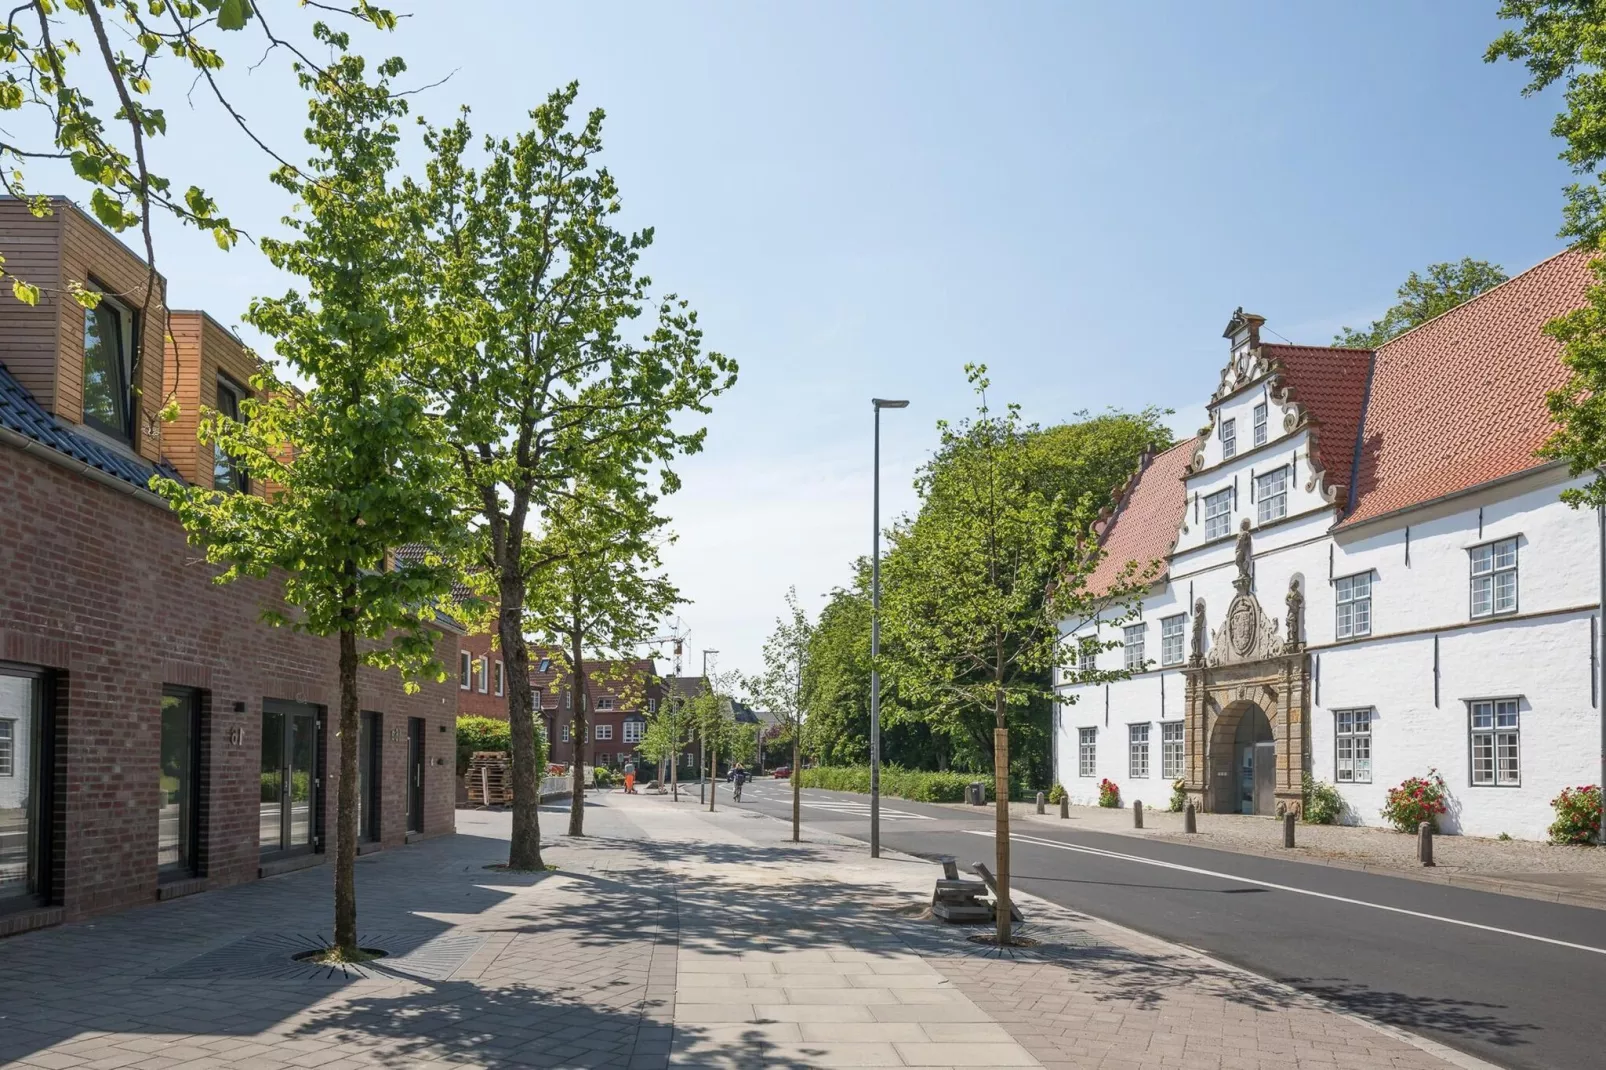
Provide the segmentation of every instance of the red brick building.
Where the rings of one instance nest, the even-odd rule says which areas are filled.
[[[579,748],[582,764],[619,768],[629,761],[639,761],[637,751],[649,717],[656,715],[665,690],[652,659],[586,661],[584,665],[583,699],[589,712],[587,737]],[[563,658],[553,648],[531,647],[531,686],[541,695],[541,706],[551,762],[567,765],[575,760],[576,748],[572,730],[575,696]]]
[[[0,203],[0,238],[9,270],[43,287],[37,306],[0,293],[0,935],[321,863],[331,854],[337,767],[329,714],[337,701],[336,643],[261,624],[261,612],[280,598],[275,581],[243,580],[221,587],[162,500],[144,488],[154,470],[214,488],[253,491],[194,438],[194,403],[228,408],[247,388],[250,359],[228,332],[200,313],[174,314],[171,346],[164,348],[163,315],[142,313],[147,275],[144,262],[64,200],[43,220],[13,201]],[[397,675],[361,669],[362,834],[367,851],[453,830],[455,680],[406,694]],[[82,282],[109,295],[95,310],[85,310],[66,294],[68,281]],[[189,421],[164,426],[157,416],[169,388],[177,393]],[[436,650],[448,666],[455,662],[459,637],[444,624]],[[159,277],[152,308],[160,311],[167,285]]]

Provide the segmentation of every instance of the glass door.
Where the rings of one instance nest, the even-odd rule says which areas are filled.
[[[193,876],[196,872],[197,846],[197,789],[199,704],[193,690],[164,691],[161,702],[160,779],[157,857],[158,871],[164,877]]]
[[[31,906],[46,900],[49,894],[47,776],[47,738],[42,676],[0,667],[0,912]]]
[[[373,842],[380,840],[380,773],[382,769],[381,732],[381,714],[373,712],[363,712],[361,716],[358,746],[358,775],[357,796],[359,841]]]
[[[408,831],[423,832],[424,721],[420,718],[409,718],[409,726],[407,826]]]
[[[309,705],[265,699],[263,709],[261,780],[260,838],[262,853],[305,851],[313,848],[320,786],[316,767],[318,748],[318,710]]]

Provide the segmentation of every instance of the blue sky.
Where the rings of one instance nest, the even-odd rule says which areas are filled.
[[[445,122],[465,102],[483,132],[516,132],[549,89],[578,78],[584,105],[606,108],[607,163],[622,185],[627,225],[657,228],[648,266],[659,286],[692,299],[713,346],[739,359],[742,380],[711,417],[707,452],[684,463],[685,491],[670,504],[681,538],[667,558],[686,594],[690,649],[718,648],[720,669],[757,670],[759,647],[792,583],[812,608],[869,546],[870,396],[908,396],[910,409],[886,415],[882,485],[888,512],[912,507],[912,472],[935,441],[934,422],[970,408],[962,364],[988,362],[997,398],[1022,401],[1029,418],[1050,424],[1084,409],[1173,407],[1179,431],[1197,427],[1224,354],[1220,331],[1235,305],[1263,314],[1276,335],[1314,344],[1379,315],[1408,271],[1462,255],[1494,260],[1514,273],[1556,251],[1563,168],[1548,130],[1557,100],[1521,98],[1522,70],[1481,60],[1499,26],[1492,2],[815,4],[393,3],[413,13],[396,35],[358,34],[360,51],[406,56],[413,84],[451,80],[414,98],[418,112]],[[262,155],[220,123],[216,109],[173,92],[161,168],[204,185],[249,230],[270,233],[287,206]],[[232,325],[251,296],[284,286],[253,247],[222,255],[204,238],[167,226],[158,255],[178,307],[202,307]],[[297,159],[304,106],[282,61],[245,72],[255,53],[227,72],[232,92],[261,134]]]

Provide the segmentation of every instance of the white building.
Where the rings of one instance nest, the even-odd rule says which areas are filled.
[[[1142,620],[1122,630],[1096,622],[1065,621],[1066,634],[1121,643],[1094,656],[1097,668],[1138,667],[1130,679],[1104,684],[1080,682],[1075,668],[1057,674],[1056,776],[1076,802],[1094,802],[1104,777],[1120,785],[1123,799],[1164,806],[1178,777],[1202,810],[1269,814],[1300,806],[1302,772],[1340,788],[1352,823],[1378,824],[1387,788],[1436,767],[1453,796],[1445,831],[1541,839],[1553,816],[1549,802],[1563,786],[1597,782],[1602,741],[1596,660],[1600,538],[1595,514],[1560,502],[1568,470],[1534,454],[1552,430],[1544,395],[1565,380],[1556,343],[1540,333],[1547,319],[1583,304],[1592,278],[1584,255],[1567,251],[1373,351],[1261,343],[1262,318],[1238,312],[1227,328],[1231,356],[1209,405],[1209,430],[1146,461],[1100,533],[1107,555],[1092,582],[1108,587],[1123,566],[1161,562],[1162,572],[1142,601]]]

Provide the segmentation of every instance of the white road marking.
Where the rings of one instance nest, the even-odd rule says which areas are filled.
[[[1430,920],[1587,952],[1606,955],[1605,949],[1517,931],[1326,893],[1195,867],[1101,849],[1026,836],[1012,836],[1011,840],[1063,850],[1105,857],[1237,882]],[[966,833],[991,838],[996,834],[989,831],[966,829]]]
[[[870,813],[869,803],[854,800],[822,799],[805,794],[801,798],[801,806],[853,817],[868,817]],[[919,821],[936,820],[931,816],[881,806],[881,817],[886,820],[912,820]],[[790,804],[791,794],[777,795],[755,793],[749,797],[761,801]]]

